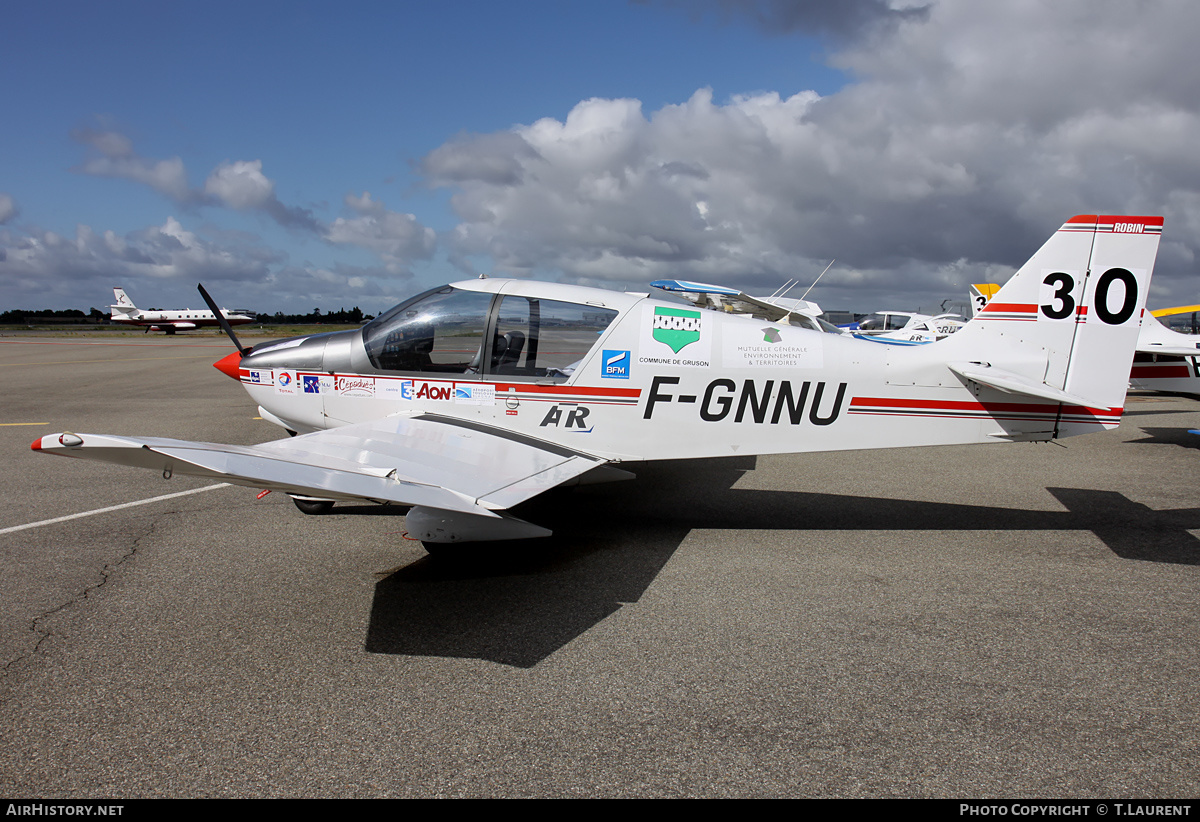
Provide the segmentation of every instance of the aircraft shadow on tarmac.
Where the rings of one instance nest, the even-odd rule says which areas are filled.
[[[1127,441],[1132,444],[1170,444],[1192,449],[1200,449],[1200,436],[1191,433],[1185,428],[1139,428],[1147,436]]]
[[[555,530],[552,538],[491,544],[481,549],[424,558],[388,576],[377,585],[365,646],[368,652],[483,659],[518,667],[531,667],[621,608],[622,603],[637,602],[692,529],[942,531],[1091,531],[1116,555],[1129,560],[1200,565],[1200,541],[1187,531],[1200,528],[1200,508],[1155,511],[1116,492],[1060,488],[1047,489],[1067,511],[1041,511],[787,491],[735,489],[731,487],[755,462],[754,457],[639,466],[637,480],[548,494],[517,510],[516,514]]]

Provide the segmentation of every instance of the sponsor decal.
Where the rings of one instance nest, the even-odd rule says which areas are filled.
[[[631,352],[627,350],[602,350],[602,378],[619,379],[630,379],[630,372]]]
[[[677,355],[683,348],[699,341],[701,337],[701,313],[697,310],[657,307],[654,311],[652,326],[653,330],[653,339],[666,345]]]
[[[377,378],[376,385],[376,396],[381,398],[390,399],[405,399],[404,393],[405,387],[411,385],[411,381],[394,379],[381,378]]]
[[[579,433],[591,433],[595,427],[586,427],[586,419],[590,412],[589,408],[570,403],[553,404],[538,427],[555,426]]]
[[[707,368],[711,366],[711,355],[712,317],[702,310],[646,305],[640,334],[637,363],[652,366],[674,366]],[[612,355],[620,354],[619,350],[611,350]]]
[[[411,389],[412,399],[419,400],[451,401],[453,397],[454,383],[439,383],[420,381],[413,381]]]
[[[798,329],[730,322],[723,325],[722,364],[728,368],[769,368],[820,369],[823,364],[823,340],[820,335]]]
[[[320,394],[320,375],[302,375],[302,383],[303,393],[310,394]]]
[[[457,383],[454,387],[454,401],[459,404],[487,406],[495,406],[495,386],[491,384],[467,383]]]
[[[648,394],[643,419],[651,419],[661,405],[673,403],[689,405],[696,409],[702,421],[720,422],[731,418],[736,423],[799,425],[807,420],[809,424],[823,426],[833,424],[840,417],[848,383],[837,383],[836,391],[824,381],[805,381],[797,383],[787,380],[766,380],[744,379],[740,386],[732,379],[723,378],[710,381],[702,393],[669,393],[666,388],[680,384],[680,377],[655,376]]]
[[[273,375],[274,372],[269,370],[248,370],[248,381],[254,384],[271,384],[274,382]]]
[[[277,393],[284,394],[296,394],[296,376],[295,372],[289,371],[278,371],[275,376],[275,380]]]
[[[356,375],[335,375],[334,380],[334,392],[340,396],[361,397],[375,397],[375,378]]]

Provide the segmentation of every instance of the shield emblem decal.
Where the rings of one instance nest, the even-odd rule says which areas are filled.
[[[701,334],[701,316],[699,311],[661,307],[657,307],[654,312],[652,337],[657,341],[665,344],[671,348],[677,355],[681,349],[700,340]]]

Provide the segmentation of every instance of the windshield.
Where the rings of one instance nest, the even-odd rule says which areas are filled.
[[[373,365],[382,370],[455,374],[478,373],[481,360],[480,354],[488,312],[492,298],[491,294],[461,291],[447,286],[418,296],[392,309],[364,327],[363,337],[368,356]]]

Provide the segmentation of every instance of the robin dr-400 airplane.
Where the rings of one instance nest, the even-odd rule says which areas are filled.
[[[292,338],[237,351],[216,366],[242,383],[267,419],[296,436],[249,447],[152,438],[67,433],[47,435],[31,445],[42,453],[101,460],[288,492],[307,513],[325,510],[336,500],[409,504],[406,529],[428,545],[546,536],[550,531],[509,514],[512,507],[558,485],[626,478],[628,465],[637,461],[951,444],[1044,441],[1113,428],[1120,423],[1129,372],[1162,228],[1161,217],[1080,215],[1064,224],[968,325],[950,337],[924,346],[887,346],[792,325],[787,309],[768,306],[757,313],[734,314],[651,299],[644,295],[522,280],[478,279],[431,290],[406,301],[360,329]]]

